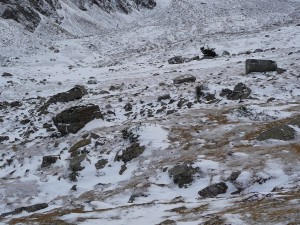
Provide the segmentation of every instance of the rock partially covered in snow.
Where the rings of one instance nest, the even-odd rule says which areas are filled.
[[[228,100],[240,100],[245,99],[249,97],[252,91],[252,90],[243,83],[238,83],[234,88],[234,90],[233,91],[229,89],[223,89],[221,93],[220,92],[220,96],[226,96]]]
[[[198,192],[199,195],[205,198],[213,198],[220,194],[226,193],[228,187],[225,182],[221,182],[219,183],[213,184],[203,189]]]
[[[186,162],[180,165],[177,165],[172,168],[168,171],[170,177],[173,178],[174,183],[178,185],[180,188],[185,187],[193,182],[194,178],[195,175],[200,172],[199,169],[200,168],[195,168],[191,166],[189,162]]]
[[[192,75],[186,74],[187,75],[182,75],[175,78],[173,82],[174,82],[174,84],[190,83],[192,83],[196,81],[196,77]]]
[[[75,134],[76,133],[81,129],[89,122],[95,119],[103,118],[103,115],[101,114],[99,106],[90,104],[92,105],[80,106],[76,106],[63,111],[54,117],[52,118],[55,125],[61,134],[64,135],[71,133]]]
[[[277,69],[277,63],[275,61],[269,60],[251,59],[247,59],[246,62],[246,74],[253,72],[261,72],[276,71]]]

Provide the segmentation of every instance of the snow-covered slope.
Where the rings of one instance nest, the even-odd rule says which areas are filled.
[[[93,7],[85,0],[87,11],[78,8],[80,1],[57,1],[61,7],[56,13],[64,18],[56,26],[51,17],[42,17],[42,21],[33,32],[24,30],[24,26],[11,20],[0,19],[0,125],[0,215],[0,223],[7,224],[203,224],[299,224],[299,174],[299,135],[300,71],[299,62],[300,50],[299,1],[193,0],[157,0],[157,6],[150,10],[134,6],[130,15],[120,11],[107,11]],[[76,133],[63,135],[58,131],[57,114],[75,106],[91,106],[99,106],[101,115],[86,124]],[[245,59],[267,59],[276,61],[280,70],[245,74]],[[221,93],[232,90],[239,83],[244,83],[251,91],[251,95],[237,100],[231,100]],[[219,57],[214,58],[204,57],[200,51],[201,46],[214,48]],[[169,64],[168,59],[177,55],[184,57],[199,59],[179,64]],[[74,96],[55,95],[73,89],[77,85],[81,85]],[[174,79],[184,75],[192,75],[191,82],[179,83]],[[203,189],[218,183],[209,189],[209,195],[205,195]],[[277,138],[260,141],[267,135]],[[76,119],[86,118],[87,111]],[[73,97],[72,101],[62,101]],[[214,187],[217,195],[212,194]],[[271,133],[264,134],[271,128]]]

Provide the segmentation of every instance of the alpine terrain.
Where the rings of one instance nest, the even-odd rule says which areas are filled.
[[[295,225],[300,224],[300,0],[84,0],[0,0],[0,224],[86,225],[94,224],[117,225]]]

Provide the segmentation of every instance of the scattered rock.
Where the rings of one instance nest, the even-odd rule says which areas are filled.
[[[69,168],[70,170],[74,172],[80,171],[85,168],[81,166],[81,162],[85,160],[86,156],[86,154],[82,154],[82,155],[75,156],[70,159]]]
[[[226,193],[228,187],[225,182],[221,182],[219,183],[213,184],[203,189],[198,192],[199,195],[205,198],[213,198],[220,194]]]
[[[13,77],[13,75],[9,73],[5,72],[3,72],[2,77]]]
[[[10,107],[18,107],[22,106],[22,103],[19,101],[15,101],[10,103]]]
[[[261,49],[255,49],[253,53],[260,53],[264,51]]]
[[[120,175],[121,175],[125,172],[127,168],[126,164],[123,164],[120,169],[119,174]]]
[[[176,184],[180,187],[178,188],[186,187],[193,182],[194,178],[195,175],[200,172],[199,169],[200,168],[193,168],[190,164],[192,163],[188,162],[184,162],[184,163],[175,166],[168,171],[170,178],[172,178],[175,184]]]
[[[80,99],[84,96],[88,94],[88,93],[85,87],[80,85],[78,85],[66,92],[62,92],[55,95],[50,98],[47,102],[47,104],[55,104],[59,102],[67,102],[74,101]]]
[[[144,152],[145,148],[145,146],[140,146],[140,144],[138,143],[133,143],[132,145],[126,148],[122,155],[116,157],[117,161],[121,161],[121,160],[125,163],[129,162],[130,161],[135,158],[136,158]]]
[[[186,62],[186,59],[181,56],[175,56],[171,58],[168,60],[169,65],[170,64],[181,64]]]
[[[230,56],[230,53],[227,51],[223,51],[222,56]]]
[[[30,119],[24,119],[20,121],[20,124],[24,125],[29,123],[30,121]]]
[[[105,167],[108,162],[108,160],[106,159],[100,159],[102,160],[98,160],[98,161],[95,165],[95,166],[97,170],[102,169]]]
[[[238,83],[234,88],[234,90],[233,91],[229,89],[222,89],[222,93],[221,91],[220,96],[226,96],[228,100],[240,100],[245,99],[249,97],[252,91],[251,89],[246,86],[246,85],[242,83]]]
[[[127,112],[132,111],[132,104],[131,103],[127,103],[124,107],[124,110]]]
[[[134,202],[136,198],[141,197],[148,197],[148,195],[143,193],[135,193],[137,194],[132,194],[129,199],[128,202],[129,203],[133,203]]]
[[[24,211],[28,212],[29,213],[38,211],[44,209],[48,207],[48,204],[46,203],[38,203],[40,204],[30,205],[32,206],[22,207],[18,208],[13,211],[5,213],[2,213],[0,216],[1,217],[5,217],[9,215],[16,215],[22,213]]]
[[[277,68],[277,70],[276,68],[277,74],[282,74],[288,70],[281,68]]]
[[[166,94],[158,97],[158,101],[170,99],[171,98],[170,94]]]
[[[167,219],[168,220],[165,220],[158,224],[156,225],[176,225],[177,224],[176,221]]]
[[[50,165],[55,163],[57,161],[58,157],[56,156],[44,156],[43,159],[41,166],[42,168],[50,166]]]
[[[232,182],[236,181],[236,180],[239,176],[241,173],[241,171],[234,171],[234,173],[233,171],[228,179],[228,181]]]
[[[271,139],[281,140],[286,141],[293,140],[295,137],[296,131],[287,125],[280,125],[267,130],[259,135],[256,139],[259,141],[263,141]]]
[[[248,74],[252,72],[261,72],[276,71],[277,69],[277,64],[275,61],[269,60],[251,59],[247,59],[246,62],[246,74]]]
[[[210,47],[204,48],[206,47],[201,47],[200,49],[205,58],[215,58],[217,55],[215,51],[214,52],[214,48],[208,48]]]
[[[103,118],[98,105],[87,105],[85,106],[76,106],[63,111],[54,117],[52,119],[55,125],[62,135],[65,135],[71,133],[75,134],[76,133],[81,129],[89,122],[95,119]]]
[[[5,142],[3,141],[8,141],[9,139],[9,137],[7,136],[0,136],[0,143]]]
[[[85,146],[91,144],[91,139],[83,139],[79,141],[74,144],[69,150],[70,153],[71,151],[71,153],[75,151],[80,148]]]
[[[75,191],[77,191],[77,185],[73,185],[70,190]]]
[[[178,77],[177,77],[173,80],[174,84],[180,84],[185,83],[194,82],[196,81],[196,77],[192,75],[186,74],[187,75],[182,75]]]

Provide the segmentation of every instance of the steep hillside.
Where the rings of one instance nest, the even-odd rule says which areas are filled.
[[[0,224],[41,224],[84,225],[88,224],[127,225],[143,224],[148,225],[258,225],[299,225],[300,197],[300,144],[300,23],[299,16],[300,2],[296,0],[252,0],[162,0],[150,1],[19,1],[1,0],[0,14],[13,19],[0,18],[0,210]]]

